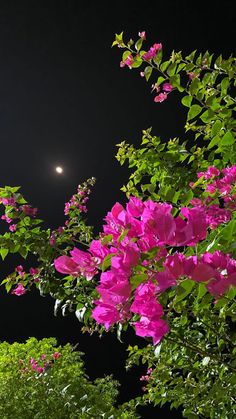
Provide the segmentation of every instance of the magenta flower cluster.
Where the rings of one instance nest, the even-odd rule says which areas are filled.
[[[61,355],[59,352],[55,352],[49,357],[44,354],[42,354],[39,360],[32,358],[30,359],[28,364],[25,365],[25,363],[23,360],[19,360],[19,365],[24,365],[23,369],[21,366],[21,373],[24,374],[28,373],[31,371],[33,371],[39,374],[42,374],[47,368],[52,366],[53,362],[61,357]]]
[[[37,213],[37,208],[34,208],[29,205],[18,205],[18,204],[14,197],[12,196],[13,197],[5,198],[0,198],[0,204],[3,204],[5,207],[5,213],[1,217],[2,220],[9,224],[9,231],[14,233],[17,229],[17,223],[14,223],[14,220],[18,218],[19,220],[20,213],[22,213],[26,215],[31,217],[35,217]],[[11,211],[10,213],[12,214],[12,208],[14,211],[14,217],[9,217],[9,207]]]
[[[206,252],[199,257],[195,256],[187,257],[178,251],[169,253],[169,248],[182,248],[182,246],[193,246],[206,238],[208,230],[230,220],[231,216],[231,211],[198,199],[193,200],[192,207],[182,207],[178,216],[172,216],[172,204],[149,201],[143,202],[138,197],[131,197],[125,208],[117,202],[105,218],[105,224],[99,240],[93,240],[87,253],[76,248],[70,252],[71,256],[61,256],[54,261],[55,267],[59,272],[76,276],[83,276],[90,281],[103,268],[107,260],[109,269],[101,272],[99,284],[96,289],[100,297],[94,302],[95,306],[92,315],[96,322],[103,325],[108,330],[116,323],[130,322],[134,326],[137,336],[151,337],[154,344],[158,343],[169,330],[168,323],[163,319],[164,311],[157,297],[167,289],[177,285],[177,281],[187,277],[194,281],[206,283],[207,290],[216,298],[220,298],[231,286],[236,286],[236,261],[227,254],[217,251],[213,253]],[[209,173],[220,175],[211,168],[204,176],[209,180]],[[225,169],[224,175],[234,173],[233,169]],[[138,284],[134,283],[135,278],[141,278]]]

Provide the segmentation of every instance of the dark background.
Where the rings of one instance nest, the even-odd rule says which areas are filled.
[[[125,197],[119,189],[128,177],[128,169],[121,167],[115,159],[116,144],[125,139],[133,144],[139,144],[142,129],[152,126],[155,134],[167,139],[171,136],[183,136],[184,113],[178,104],[178,94],[173,93],[165,103],[155,104],[149,87],[136,70],[120,69],[119,64],[121,51],[111,46],[115,33],[125,32],[127,39],[137,37],[138,31],[146,30],[149,47],[155,42],[162,42],[166,56],[174,49],[188,53],[195,49],[202,51],[206,50],[227,56],[234,51],[235,26],[232,1],[217,2],[155,1],[142,2],[138,5],[136,1],[36,1],[0,1],[0,186],[21,184],[23,193],[28,201],[40,209],[39,216],[46,220],[47,226],[56,227],[64,223],[64,204],[76,190],[77,185],[93,175],[98,179],[89,206],[89,220],[98,230],[106,213],[117,200],[124,203]],[[114,335],[107,335],[100,339],[96,336],[81,335],[79,322],[73,315],[65,318],[53,316],[53,299],[40,297],[36,292],[21,297],[7,296],[2,287],[0,301],[0,340],[23,341],[31,335],[39,338],[55,336],[59,343],[79,343],[79,349],[85,352],[86,369],[91,379],[111,373],[122,383],[120,401],[124,401],[141,393],[140,368],[127,373],[124,368],[127,344],[145,345],[145,341],[130,332],[124,338],[124,344],[119,343]],[[143,418],[165,417],[182,418],[180,413],[168,413],[168,409],[146,408],[140,411]],[[1,278],[15,267],[10,257],[0,268]],[[54,167],[61,164],[65,170],[63,176],[56,175]]]

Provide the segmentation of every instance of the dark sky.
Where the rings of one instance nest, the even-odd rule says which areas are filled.
[[[138,76],[139,72],[119,68],[120,50],[111,47],[115,34],[124,30],[128,37],[136,38],[138,31],[146,30],[149,43],[162,42],[166,55],[174,49],[187,53],[195,49],[228,55],[234,51],[235,25],[231,2],[150,1],[137,5],[137,1],[38,1],[8,1],[0,1],[0,139],[1,149],[0,172],[0,185],[22,185],[22,192],[31,203],[40,209],[40,215],[50,226],[55,227],[64,223],[63,205],[75,191],[78,184],[92,176],[97,177],[97,184],[91,199],[89,220],[99,228],[106,213],[117,200],[124,201],[125,198],[119,190],[129,174],[115,160],[116,144],[124,139],[135,144],[139,144],[142,129],[152,126],[155,134],[165,139],[183,134],[184,115],[178,104],[178,97],[173,94],[162,104],[155,104],[145,81]],[[139,382],[140,371],[133,371],[127,375],[124,370],[127,343],[145,344],[144,340],[136,338],[131,332],[126,337],[123,345],[112,336],[108,335],[101,340],[96,336],[81,335],[78,322],[73,315],[66,318],[53,318],[53,301],[48,298],[44,299],[35,294],[26,295],[20,298],[5,295],[2,288],[0,304],[0,340],[22,341],[30,336],[43,337],[54,336],[58,338],[59,343],[80,342],[80,350],[85,352],[86,367],[91,378],[112,373],[122,382],[121,400],[139,394],[141,386]],[[10,259],[0,268],[1,277],[15,267]],[[141,412],[145,419],[158,416],[158,409],[146,409]],[[58,163],[64,166],[66,173],[62,176],[55,175],[54,168]],[[161,410],[164,417],[181,418],[180,414],[168,414],[167,410]]]

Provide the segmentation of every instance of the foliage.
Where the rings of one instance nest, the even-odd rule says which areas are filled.
[[[24,259],[31,255],[37,260],[37,266],[27,271],[22,265],[17,266],[14,272],[2,281],[8,291],[21,296],[35,284],[42,295],[49,294],[56,299],[55,314],[60,307],[64,315],[69,311],[74,311],[79,321],[84,323],[84,331],[103,333],[107,329],[117,330],[118,339],[130,324],[139,336],[145,337],[149,343],[143,349],[129,347],[128,367],[140,362],[147,363],[146,388],[142,403],[150,401],[160,405],[170,402],[174,408],[182,406],[184,417],[234,418],[235,414],[236,360],[235,333],[236,309],[235,297],[236,291],[236,197],[235,86],[236,59],[232,56],[227,59],[206,53],[200,55],[195,51],[188,55],[173,51],[169,59],[164,60],[162,44],[156,43],[146,51],[142,49],[147,34],[141,32],[137,41],[124,42],[122,33],[117,35],[113,44],[124,50],[120,65],[130,69],[141,68],[141,76],[152,83],[155,103],[162,103],[171,94],[180,93],[182,106],[187,110],[184,140],[176,138],[164,142],[149,129],[144,131],[140,149],[123,142],[118,145],[117,159],[122,165],[127,161],[132,171],[127,185],[122,188],[129,199],[124,209],[118,202],[107,215],[102,233],[94,240],[91,226],[87,226],[84,216],[90,188],[95,183],[93,178],[78,187],[78,191],[65,206],[65,215],[69,217],[64,226],[53,231],[44,229],[33,208],[28,205],[17,188],[5,187],[0,190],[0,199],[5,211],[1,218],[9,224],[9,230],[0,236],[0,253],[3,260],[10,253],[19,253]],[[57,272],[64,274],[63,279]]]
[[[188,109],[185,128],[186,132],[195,133],[182,141],[176,138],[163,142],[156,136],[152,137],[150,129],[144,132],[141,148],[137,149],[124,142],[120,143],[117,157],[122,165],[127,158],[132,172],[129,182],[123,189],[128,195],[133,194],[137,195],[137,184],[141,187],[142,194],[146,196],[150,193],[153,198],[167,200],[174,202],[178,199],[186,200],[185,196],[188,189],[188,183],[196,171],[205,170],[207,166],[212,164],[220,168],[229,163],[234,164],[236,159],[236,145],[235,141],[236,129],[235,115],[236,103],[234,96],[235,88],[236,59],[232,56],[224,60],[222,56],[216,57],[207,51],[199,54],[195,50],[186,57],[180,52],[173,51],[171,55],[167,60],[163,60],[163,50],[161,44],[155,44],[148,52],[142,49],[145,37],[141,35],[136,43],[131,40],[125,44],[122,33],[117,35],[113,44],[125,50],[122,56],[121,66],[126,65],[127,56],[132,56],[134,61],[129,64],[130,69],[142,66],[141,76],[145,78],[147,82],[152,83],[152,92],[159,93],[154,99],[156,103],[162,89],[166,94],[165,99],[175,91],[181,94],[181,104]],[[160,50],[150,56],[146,55],[157,45],[159,45]],[[189,170],[185,170],[187,164]]]
[[[115,408],[114,404],[118,393],[117,388],[119,384],[110,377],[97,379],[94,383],[90,382],[84,371],[84,365],[79,352],[73,350],[72,345],[57,346],[55,339],[50,338],[39,341],[34,338],[30,338],[24,343],[16,343],[10,344],[4,341],[0,345],[0,410],[1,418],[21,419],[34,418],[89,418],[129,418],[135,417],[132,411],[129,411],[129,406]]]

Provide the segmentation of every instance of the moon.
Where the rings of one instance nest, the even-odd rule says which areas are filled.
[[[63,168],[61,166],[57,166],[55,169],[55,170],[58,174],[62,174],[63,172]]]

